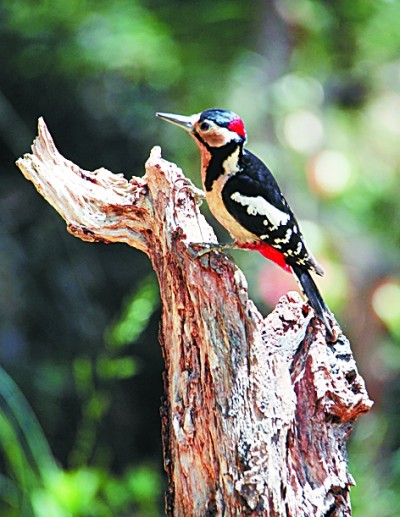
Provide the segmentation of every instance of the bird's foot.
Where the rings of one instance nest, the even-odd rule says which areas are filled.
[[[222,252],[228,249],[233,249],[236,247],[235,242],[231,243],[222,244],[210,243],[190,243],[190,247],[195,258],[200,258],[209,253],[213,251],[218,252]],[[194,250],[193,247],[200,247],[203,249],[198,250]]]
[[[181,191],[185,190],[189,190],[194,198],[197,205],[201,205],[206,196],[204,191],[198,188],[194,185],[190,179],[186,178],[179,178],[175,181],[175,185],[176,185],[180,182],[182,182],[182,186],[178,189],[178,196]]]

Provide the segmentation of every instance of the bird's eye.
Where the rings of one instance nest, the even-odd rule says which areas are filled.
[[[208,122],[204,121],[199,124],[199,129],[202,131],[208,131],[211,127],[211,126]]]

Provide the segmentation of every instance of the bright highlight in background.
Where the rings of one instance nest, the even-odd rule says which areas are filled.
[[[383,129],[396,136],[400,136],[400,96],[396,93],[386,93],[375,100],[371,107],[369,115],[370,121],[373,125],[378,125],[378,129]]]
[[[306,154],[311,154],[320,148],[323,142],[324,136],[324,130],[323,125],[319,117],[311,111],[307,110],[299,110],[288,115],[285,119],[283,129],[285,138],[288,144],[296,151]]]
[[[352,172],[350,163],[348,159],[343,153],[332,150],[324,150],[317,154],[317,156],[312,160],[311,171],[311,175],[312,183],[318,192],[322,193],[329,196],[337,196],[344,192],[348,187],[351,181]]]
[[[377,287],[374,292],[372,298],[372,303],[374,310],[380,319],[383,321],[390,331],[397,335],[400,335],[400,282],[395,279],[389,279]]]

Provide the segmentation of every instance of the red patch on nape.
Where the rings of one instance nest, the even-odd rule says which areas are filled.
[[[292,271],[290,266],[286,263],[284,255],[276,249],[270,245],[264,242],[255,242],[253,243],[248,243],[242,246],[243,248],[260,252],[264,257],[272,261],[286,271],[286,272],[291,273]]]
[[[240,118],[237,118],[233,120],[228,124],[228,129],[235,132],[240,136],[243,138],[246,138],[246,131],[243,122]]]

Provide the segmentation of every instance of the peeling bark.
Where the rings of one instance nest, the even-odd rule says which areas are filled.
[[[149,257],[158,277],[163,305],[160,340],[165,363],[164,380],[165,392],[161,410],[164,459],[169,485],[166,495],[166,514],[178,516],[260,516],[351,516],[349,491],[353,481],[347,469],[346,444],[356,419],[372,407],[363,380],[358,373],[349,342],[336,326],[337,343],[326,343],[320,324],[298,293],[291,292],[282,298],[273,312],[264,320],[248,296],[246,280],[229,256],[214,252],[199,259],[194,258],[190,243],[217,242],[214,233],[198,210],[198,191],[175,165],[162,159],[160,148],[154,147],[147,162],[145,177],[128,179],[103,169],[86,172],[59,154],[44,123],[40,119],[38,135],[29,154],[18,160],[17,165],[25,176],[65,220],[69,232],[85,241],[124,242],[145,252]]]

